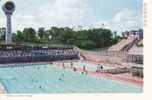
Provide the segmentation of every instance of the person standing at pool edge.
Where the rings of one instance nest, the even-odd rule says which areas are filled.
[[[86,66],[84,64],[83,68],[83,72],[81,72],[87,74]]]
[[[64,62],[63,61],[62,66],[64,70],[65,68]]]
[[[101,71],[103,68],[102,64],[100,67]]]
[[[73,62],[71,62],[71,68],[73,68]]]
[[[73,71],[76,72],[77,71],[76,67],[73,67]]]
[[[86,68],[84,64],[83,69],[83,71],[86,71]]]
[[[100,72],[103,68],[103,65],[98,64],[97,67],[97,68],[96,72]]]

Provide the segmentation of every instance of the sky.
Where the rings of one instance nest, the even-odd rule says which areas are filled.
[[[21,30],[26,27],[32,27],[36,29],[40,27],[44,27],[47,29],[51,27],[52,26],[63,27],[67,27],[65,26],[71,27],[82,26],[86,28],[89,27],[97,27],[95,28],[103,27],[102,25],[104,24],[104,27],[113,30],[111,31],[116,31],[120,33],[127,30],[138,29],[143,27],[143,21],[142,23],[143,13],[143,0],[13,0],[16,6],[16,10],[12,16],[12,23],[13,31],[20,30]],[[6,23],[6,18],[2,10],[0,8],[0,27],[5,27]],[[1,6],[8,0],[0,0],[0,6]]]

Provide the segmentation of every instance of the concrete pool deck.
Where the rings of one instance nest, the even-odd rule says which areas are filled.
[[[109,79],[121,81],[129,83],[135,85],[141,86],[142,88],[143,84],[143,78],[141,78],[130,76],[132,75],[128,73],[122,74],[115,74],[117,75],[102,72],[98,72],[92,71],[88,70],[90,71],[87,71],[87,75],[93,76],[96,77],[104,77]],[[74,66],[72,67],[75,67],[77,71],[76,72],[82,73],[83,72],[83,68],[78,67]],[[56,63],[52,63],[58,66],[60,66],[60,68],[64,68],[62,66],[62,62],[54,62]],[[65,65],[64,70],[74,71],[73,70],[71,67],[67,66],[66,67]],[[115,65],[115,67],[121,67],[123,66],[119,66]],[[86,63],[91,63],[93,62],[86,61],[88,62]],[[97,64],[96,62],[95,62],[92,63]],[[106,64],[104,65],[108,65],[110,64]],[[83,62],[85,62],[84,60]]]

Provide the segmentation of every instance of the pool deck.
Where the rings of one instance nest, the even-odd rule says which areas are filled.
[[[102,77],[110,79],[115,80],[126,82],[130,84],[137,85],[142,87],[143,85],[143,78],[134,77],[130,74],[129,73],[121,74],[114,74],[116,75],[102,72],[88,71],[87,70],[87,75],[93,76],[96,77]],[[70,66],[66,66],[65,65],[64,70],[74,71],[73,68],[69,67]],[[77,72],[82,73],[83,72],[83,68],[77,68],[76,66],[72,66],[75,67],[77,71],[74,72]],[[64,68],[62,66],[62,63],[60,62],[56,62],[53,64],[60,66],[60,68]],[[116,66],[115,64],[115,67],[123,67],[121,66]],[[91,62],[89,62],[89,63],[93,63]],[[96,64],[95,61],[94,63]],[[88,64],[88,60],[87,62]],[[109,65],[108,63],[107,65]]]

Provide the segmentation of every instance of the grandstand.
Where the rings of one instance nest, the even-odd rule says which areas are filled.
[[[0,47],[0,63],[9,63],[26,62],[36,62],[40,61],[41,62],[61,60],[70,60],[79,59],[79,54],[76,50],[75,51],[73,47],[69,48],[48,48],[32,47],[28,48],[23,46],[17,46],[15,47],[11,46],[3,47],[3,45],[1,49]]]
[[[118,43],[115,45],[114,45],[107,50],[109,51],[128,51],[133,45],[137,40],[137,37],[135,36],[130,36],[126,39],[123,39]]]
[[[82,57],[86,59],[87,60],[92,60],[98,62],[110,63],[115,64],[132,63],[139,64],[143,64],[143,40],[142,36],[139,35],[144,33],[142,31],[141,33],[139,29],[138,31],[127,31],[122,34],[122,36],[123,36],[121,41],[120,41],[116,44],[112,46],[107,50],[97,52],[82,50],[80,52]]]
[[[108,49],[108,51],[128,51],[135,45],[133,44],[137,44],[141,42],[142,44],[143,42],[143,30],[141,29],[137,30],[135,30],[127,31],[122,33],[123,39],[119,42]]]

